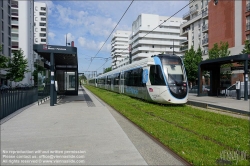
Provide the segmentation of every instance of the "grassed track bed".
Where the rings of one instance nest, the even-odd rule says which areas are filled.
[[[85,87],[104,101],[122,114],[158,140],[194,165],[218,165],[219,163],[223,164],[242,165],[250,165],[249,134],[250,136],[249,124],[248,120],[236,118],[229,116],[206,111],[191,107],[187,105],[162,105],[150,103],[129,97],[130,96],[123,95],[86,85]]]

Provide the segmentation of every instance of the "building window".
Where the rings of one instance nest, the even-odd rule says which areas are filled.
[[[250,30],[250,16],[247,16],[246,19],[246,30]]]
[[[2,31],[4,31],[4,22],[2,20]]]
[[[218,0],[214,0],[214,5],[217,5],[218,4]]]
[[[247,40],[250,40],[250,35],[249,33],[246,37]]]
[[[2,43],[4,43],[4,33],[2,33]]]
[[[11,28],[9,26],[8,31],[9,36],[11,36]]]
[[[2,8],[2,19],[4,19],[4,13]]]
[[[11,46],[11,38],[9,36],[8,40],[9,38],[8,42],[9,40],[9,46]]]

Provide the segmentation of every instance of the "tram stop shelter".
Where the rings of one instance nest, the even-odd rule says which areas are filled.
[[[218,95],[218,91],[222,89],[224,87],[220,87],[220,69],[223,64],[239,63],[243,64],[244,76],[244,100],[247,101],[248,99],[248,76],[249,70],[248,63],[250,59],[250,55],[246,54],[239,54],[241,55],[237,55],[225,57],[214,59],[206,60],[199,63],[198,72],[198,96],[204,96],[204,94],[202,91],[202,76],[204,75],[204,71],[210,71],[210,91],[205,95],[212,96],[216,96]]]
[[[34,48],[33,46],[34,51],[47,61],[49,65],[50,71],[50,106],[52,106],[57,103],[56,102],[56,98],[57,94],[62,95],[78,95],[78,68],[77,49],[76,47],[66,46],[48,45],[38,44],[34,44]]]

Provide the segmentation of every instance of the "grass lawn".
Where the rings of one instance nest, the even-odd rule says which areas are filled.
[[[188,106],[189,105],[162,105],[150,103],[124,95],[119,94],[105,90],[86,85],[85,87],[104,101],[154,137],[194,165],[216,165],[228,163],[234,165],[250,165],[249,122],[248,120],[236,118],[229,116],[206,111]]]

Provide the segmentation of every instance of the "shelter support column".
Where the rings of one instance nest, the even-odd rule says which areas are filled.
[[[199,93],[196,95],[200,96],[201,95],[202,83],[202,75],[203,71],[200,65],[199,64],[198,73],[198,89],[197,93]]]
[[[249,80],[248,75],[248,60],[246,59],[244,63],[244,100],[247,101],[248,101],[248,78]]]
[[[54,59],[54,53],[50,53],[50,72],[51,70],[50,77],[50,106],[54,106],[54,87],[55,89],[54,85],[55,87],[54,82],[54,68],[55,70],[54,64],[55,66]]]

